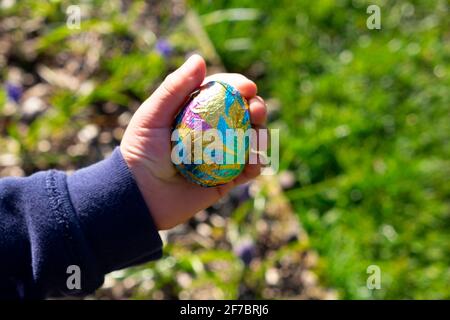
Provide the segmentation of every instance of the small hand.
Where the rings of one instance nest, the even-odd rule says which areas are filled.
[[[260,164],[247,164],[241,175],[231,182],[217,187],[205,188],[188,181],[178,174],[171,161],[171,130],[175,115],[183,105],[188,95],[202,84],[214,80],[221,80],[237,88],[244,97],[248,99],[252,126],[262,126],[266,121],[266,111],[265,104],[262,98],[256,96],[257,90],[255,83],[240,74],[222,73],[213,75],[205,78],[206,70],[205,60],[198,55],[193,55],[178,69],[168,76],[159,87],[138,109],[131,120],[120,145],[121,153],[133,174],[158,229],[169,229],[185,221],[197,212],[213,204],[222,197],[235,186],[246,182],[260,174]]]

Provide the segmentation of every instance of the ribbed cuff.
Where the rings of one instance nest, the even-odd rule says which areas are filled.
[[[117,147],[109,158],[86,168],[77,171],[66,179],[71,201],[79,220],[82,231],[87,241],[88,246],[92,249],[99,271],[105,274],[109,272],[147,261],[160,258],[162,254],[162,242],[149,211],[132,175],[120,152]]]

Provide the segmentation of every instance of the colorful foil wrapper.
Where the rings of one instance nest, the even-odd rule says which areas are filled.
[[[209,187],[225,184],[238,176],[242,171],[248,158],[250,143],[246,131],[251,128],[248,102],[240,94],[238,90],[223,82],[213,81],[204,85],[192,93],[185,105],[175,119],[174,128],[175,132],[172,136],[172,156],[178,158],[174,162],[177,169],[185,178],[202,186]]]

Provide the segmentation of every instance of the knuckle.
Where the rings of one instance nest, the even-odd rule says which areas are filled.
[[[175,77],[174,73],[169,73],[171,74],[167,75],[161,85],[161,87],[166,95],[171,96],[176,95],[175,84]]]

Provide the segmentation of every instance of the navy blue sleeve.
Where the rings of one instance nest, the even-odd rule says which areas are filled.
[[[25,178],[0,178],[0,298],[15,299],[38,299],[50,296],[89,294],[102,285],[105,273],[158,258],[162,255],[162,243],[143,198],[118,148],[107,159],[68,175],[60,171],[51,170],[37,173]],[[68,278],[76,272],[72,268],[78,268],[81,276],[80,289],[66,286]]]

